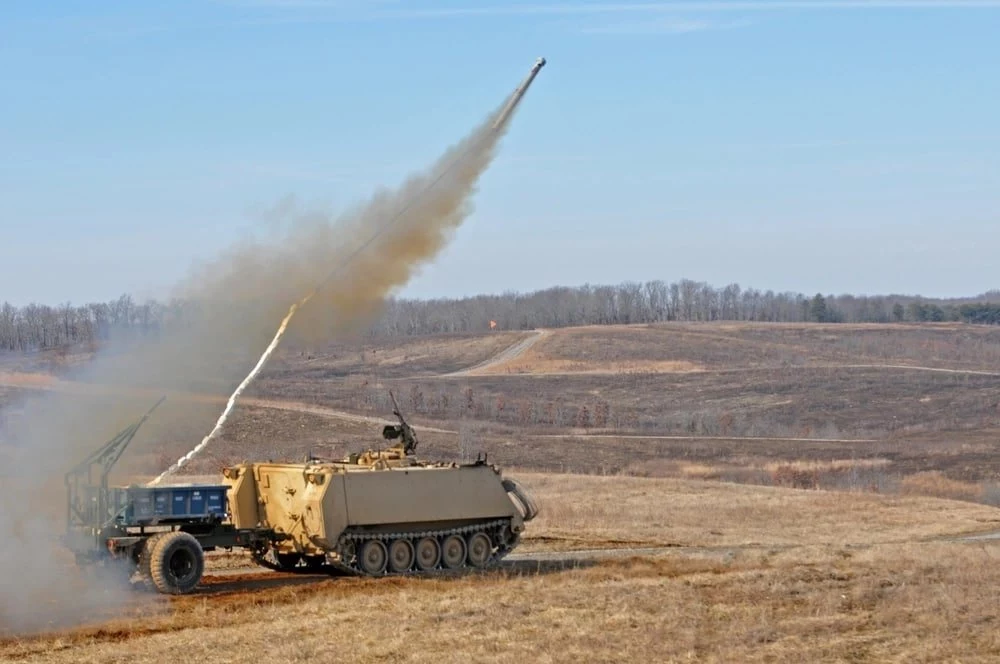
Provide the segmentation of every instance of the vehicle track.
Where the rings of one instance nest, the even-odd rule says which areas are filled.
[[[164,395],[171,399],[210,403],[226,404],[227,396],[202,393],[152,389],[148,388],[121,387],[72,381],[57,378],[47,374],[0,373],[0,386],[21,389],[28,391],[49,391],[67,393],[92,394],[96,391],[105,394],[126,393],[131,396],[144,395],[154,398]],[[396,423],[396,421],[374,416],[369,416],[303,402],[253,397],[241,397],[238,403],[242,405],[311,414],[348,421],[379,425]],[[452,430],[443,429],[421,425],[422,430],[437,433],[458,433]]]

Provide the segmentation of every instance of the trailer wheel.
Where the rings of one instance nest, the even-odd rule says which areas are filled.
[[[204,569],[204,555],[198,540],[188,533],[181,531],[174,531],[163,536],[156,542],[149,560],[151,579],[159,592],[167,594],[184,594],[194,589],[201,579]]]
[[[157,543],[161,539],[168,533],[156,533],[148,537],[143,543],[139,555],[139,563],[138,567],[140,575],[143,579],[151,579],[151,570],[150,561]]]

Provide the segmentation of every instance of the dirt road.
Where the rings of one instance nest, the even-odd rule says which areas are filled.
[[[707,373],[718,374],[781,371],[789,370],[784,367],[766,367],[704,368],[692,363],[651,361],[639,364],[632,368],[622,368],[582,367],[572,370],[554,369],[541,362],[530,370],[521,369],[510,374],[496,370],[519,359],[540,340],[549,336],[569,333],[578,328],[563,328],[555,330],[543,329],[531,331],[529,335],[490,358],[475,365],[453,372],[422,378],[455,378],[483,376],[500,377],[509,375],[518,376],[618,375],[632,371],[640,373]],[[900,371],[913,371],[948,374],[1000,377],[1000,372],[903,364],[877,363],[855,363],[832,360],[822,364],[815,364],[793,367],[795,371],[816,371],[846,369],[870,369]],[[726,336],[684,330],[683,334],[747,344],[752,342]],[[770,342],[768,346],[780,346]]]
[[[13,373],[0,373],[0,386],[9,387],[31,391],[50,391],[85,394],[113,394],[126,392],[130,395],[147,394],[151,398],[166,396],[172,400],[191,401],[224,405],[229,397],[202,393],[122,387],[75,382],[57,378],[47,374]],[[240,405],[304,413],[348,421],[379,425],[386,424],[396,424],[395,420],[359,414],[302,402],[251,397],[243,397],[238,401]],[[422,430],[438,433],[457,433],[453,431],[421,425]]]
[[[435,377],[460,377],[476,375],[510,362],[517,359],[544,337],[550,334],[549,330],[540,329],[531,331],[525,338],[513,344],[487,360],[461,370],[440,375]]]

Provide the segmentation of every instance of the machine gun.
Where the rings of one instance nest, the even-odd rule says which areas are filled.
[[[71,532],[89,529],[98,530],[110,519],[121,506],[108,485],[108,479],[111,471],[140,427],[152,413],[165,399],[166,399],[165,395],[158,401],[139,419],[121,431],[104,445],[78,464],[65,475],[65,483],[67,490],[67,532]],[[95,466],[100,468],[99,480],[95,483],[94,477]]]
[[[414,453],[418,445],[418,441],[415,434],[410,426],[405,420],[401,413],[397,402],[391,390],[390,389],[389,394],[394,407],[393,412],[399,420],[400,424],[396,425],[384,425],[382,434],[385,439],[389,440],[402,439],[402,447],[404,454],[409,455]]]

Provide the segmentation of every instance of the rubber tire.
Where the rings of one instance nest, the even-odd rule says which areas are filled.
[[[204,553],[197,539],[190,534],[182,531],[175,531],[165,535],[156,542],[150,558],[150,572],[153,583],[159,592],[166,594],[185,594],[193,590],[199,583],[204,571]],[[177,560],[178,556],[190,558],[191,569],[179,579],[171,569],[171,563]]]
[[[150,561],[153,555],[153,552],[157,544],[167,533],[155,533],[147,538],[143,544],[143,548],[140,554],[140,559],[138,568],[142,579],[151,580],[151,576]]]

